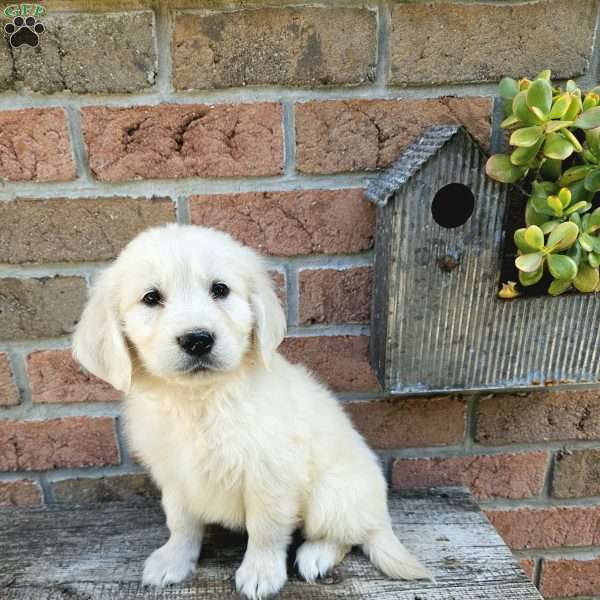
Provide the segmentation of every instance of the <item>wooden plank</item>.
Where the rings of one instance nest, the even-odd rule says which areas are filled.
[[[131,600],[135,599],[188,600],[217,600],[238,598],[234,583],[235,570],[241,561],[245,545],[245,537],[217,528],[210,528],[204,543],[197,574],[192,581],[161,590],[145,589],[139,583],[145,558],[168,538],[161,508],[155,503],[113,503],[93,505],[0,510],[0,600]],[[394,527],[403,542],[425,562],[436,578],[435,582],[407,582],[386,580],[358,551],[354,551],[326,579],[317,584],[309,584],[300,579],[293,569],[296,541],[289,553],[289,581],[278,597],[283,600],[330,599],[336,598],[392,600],[542,600],[540,595],[522,572],[508,549],[483,515],[464,491],[451,488],[443,488],[427,492],[404,492],[391,494],[390,506]]]

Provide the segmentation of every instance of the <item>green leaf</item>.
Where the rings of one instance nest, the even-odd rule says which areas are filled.
[[[573,133],[569,129],[565,128],[561,130],[562,135],[572,144],[576,152],[582,152],[583,148],[579,141]]]
[[[571,95],[571,102],[566,112],[563,116],[563,120],[574,121],[580,113],[582,109],[581,97],[577,94],[573,93]]]
[[[576,212],[580,213],[584,213],[588,211],[592,206],[590,202],[581,201],[574,204],[568,208],[565,212],[566,216]]]
[[[548,197],[546,201],[548,206],[550,207],[553,212],[555,216],[562,216],[563,212],[563,206],[558,196],[553,195]]]
[[[600,267],[600,254],[594,253],[593,252],[588,254],[588,260],[589,264],[592,268],[596,268]]]
[[[526,127],[515,130],[511,135],[509,143],[514,146],[528,148],[535,145],[540,140],[545,130],[540,126],[532,126],[530,127]]]
[[[541,226],[542,230],[544,230],[544,226],[548,219],[547,216],[542,213],[536,211],[531,198],[529,198],[526,205],[525,214],[525,221],[527,226],[536,225]]]
[[[546,122],[545,129],[546,133],[551,133],[556,131],[561,130],[574,124],[570,121],[551,120],[553,121]]]
[[[540,252],[535,252],[521,255],[516,258],[515,264],[518,269],[527,273],[531,273],[538,270],[542,266],[544,255]]]
[[[539,268],[538,270],[531,273],[528,273],[523,271],[519,271],[518,275],[520,283],[525,287],[534,285],[540,281],[543,275],[543,268]]]
[[[593,169],[585,178],[584,183],[585,189],[591,192],[596,192],[600,191],[600,169]]]
[[[577,92],[579,89],[577,85],[574,80],[569,79],[566,84],[566,90],[569,92]]]
[[[573,284],[578,291],[585,293],[594,292],[598,286],[600,280],[600,276],[598,268],[592,268],[589,264],[583,263],[579,266],[577,274],[573,282]]]
[[[573,145],[568,141],[559,133],[552,133],[547,136],[543,148],[544,155],[550,158],[564,160],[567,158],[573,153],[574,149]]]
[[[572,195],[572,202],[587,201],[591,201],[593,197],[593,193],[586,190],[585,185],[585,180],[580,180],[573,183],[568,186],[571,191]]]
[[[556,220],[545,221],[541,226],[541,228],[544,234],[547,235],[553,231],[561,222],[562,221]]]
[[[563,173],[559,181],[559,185],[564,186],[576,181],[580,180],[585,178],[590,171],[591,167],[587,165],[578,165],[580,166],[575,166],[568,169]]]
[[[567,93],[563,93],[555,99],[551,110],[549,116],[550,119],[562,119],[567,111],[571,102],[571,96]]]
[[[579,234],[579,228],[572,222],[563,222],[553,230],[548,239],[547,247],[553,252],[559,252],[568,249],[576,240]]]
[[[548,114],[552,107],[552,88],[550,82],[545,79],[536,79],[530,86],[527,91],[527,103],[530,109],[536,108],[540,111],[542,118]]]
[[[568,188],[564,187],[563,187],[559,190],[558,197],[563,207],[564,208],[568,207],[571,202],[572,198],[572,196],[571,192]]]
[[[572,285],[571,281],[567,280],[554,280],[550,285],[548,289],[548,293],[552,296],[556,296],[560,295],[568,290]]]
[[[582,232],[579,237],[579,243],[583,249],[587,252],[592,252],[594,249],[594,237],[586,232]]]
[[[526,228],[521,228],[514,231],[513,238],[516,246],[522,253],[527,254],[537,252],[538,248],[529,245],[525,237]]]
[[[544,235],[542,230],[536,225],[532,225],[525,230],[524,237],[526,243],[530,247],[537,251],[542,249],[544,245]]]
[[[513,112],[521,122],[530,125],[535,125],[540,123],[540,121],[531,111],[527,103],[527,91],[521,91],[513,98]]]
[[[586,225],[586,230],[593,232],[600,229],[600,209],[596,209],[593,213],[589,215],[588,221]]]
[[[536,75],[535,80],[543,79],[549,81],[551,78],[551,70],[547,69],[545,69]]]
[[[600,107],[595,107],[587,110],[580,115],[575,122],[575,127],[578,127],[582,129],[591,129],[600,126]]]
[[[501,122],[501,127],[503,128],[507,128],[517,124],[521,122],[519,120],[516,116],[512,114],[507,117]]]
[[[499,88],[500,94],[503,98],[512,99],[519,91],[519,86],[517,81],[512,78],[508,77],[504,77],[499,84]]]
[[[523,177],[526,173],[527,169],[522,167],[516,166],[512,164],[508,155],[502,154],[497,154],[490,157],[486,164],[486,172],[488,176],[497,181],[504,183],[514,183]]]
[[[543,138],[541,138],[534,146],[525,148],[523,147],[516,148],[510,155],[510,162],[514,165],[522,167],[530,166],[532,162],[535,158],[541,147],[543,142]]]
[[[578,270],[577,263],[569,257],[561,254],[550,254],[547,258],[549,271],[555,279],[566,280],[572,280],[576,277]]]
[[[600,157],[600,127],[596,128],[585,130],[585,136],[586,140],[589,150],[593,153],[595,157]]]

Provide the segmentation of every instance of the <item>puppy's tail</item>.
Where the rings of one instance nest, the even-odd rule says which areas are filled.
[[[362,545],[362,550],[372,563],[387,576],[393,579],[403,579],[407,580],[420,579],[433,579],[431,574],[402,544],[396,537],[390,526],[374,532],[369,538],[368,542]]]

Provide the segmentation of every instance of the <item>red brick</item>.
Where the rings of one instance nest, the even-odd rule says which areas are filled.
[[[548,507],[540,509],[523,508],[519,509],[502,511],[487,511],[487,516],[508,545],[515,550],[563,547],[592,546],[600,543],[600,506],[595,507]]]
[[[390,165],[408,145],[414,141],[429,126],[437,124],[463,124],[484,148],[489,146],[491,99],[478,97],[462,98],[445,97],[436,99],[414,100],[382,100],[316,101],[297,104],[295,108],[296,148],[297,170],[306,173],[330,173],[382,168]]]
[[[82,124],[91,170],[98,179],[106,181],[119,181],[143,178],[214,177],[276,175],[283,171],[283,158],[282,110],[280,104],[270,103],[221,105],[180,105],[168,104],[127,108],[95,107],[82,108]]]
[[[568,498],[584,496],[593,496],[600,495],[600,448],[578,450],[562,452],[557,455],[555,464],[552,491],[554,497],[561,498]]]
[[[464,401],[445,397],[437,398],[417,398],[380,400],[368,402],[353,402],[344,405],[354,423],[372,447],[380,449],[442,445],[463,443],[465,434],[466,406]]]
[[[11,368],[6,354],[0,352],[0,407],[5,406],[13,406],[19,404],[19,394],[14,381]]]
[[[562,559],[556,560],[544,559],[542,566],[542,575],[540,581],[540,590],[545,599],[558,598],[567,598],[583,596],[596,596],[600,588],[600,557],[590,560]]]
[[[372,267],[358,267],[343,269],[302,269],[299,274],[299,316],[301,324],[365,322],[369,320],[372,285]]]
[[[260,192],[203,196],[195,196],[190,199],[190,215],[192,223],[224,230],[243,243],[266,254],[283,256],[304,255],[314,253],[334,254],[339,253],[354,253],[369,249],[373,244],[375,225],[375,211],[373,205],[364,199],[362,189],[340,190],[303,190],[283,192]]]
[[[482,444],[504,444],[556,440],[581,440],[600,439],[600,392],[595,390],[538,392],[523,396],[500,395],[480,401],[479,408],[476,438]]]
[[[43,109],[26,109],[10,111],[0,111],[0,179],[12,181],[62,181],[75,179],[76,173],[65,111],[59,108],[45,108]]]
[[[502,454],[487,456],[468,456],[404,459],[398,459],[394,462],[392,477],[394,488],[424,488],[445,485],[464,485],[470,488],[474,496],[480,500],[494,497],[519,499],[536,496],[541,493],[549,457],[548,452],[538,451],[509,454]]]
[[[40,488],[38,484],[30,480],[15,480],[13,481],[0,481],[0,507],[8,507],[32,505],[39,505],[42,501],[42,497]]]
[[[294,337],[285,339],[279,350],[293,363],[303,363],[324,382],[336,391],[367,391],[378,389],[378,383],[368,361],[368,337],[362,336],[313,336],[309,337]]]
[[[534,577],[535,561],[530,559],[523,559],[519,561],[521,568],[529,578],[533,581]]]
[[[30,353],[27,358],[27,367],[33,403],[106,402],[120,400],[121,394],[107,383],[82,370],[72,357],[70,350],[50,350]]]
[[[101,261],[114,258],[135,235],[146,228],[175,220],[175,204],[166,198],[141,199],[125,198],[88,198],[84,199],[21,200],[0,203],[0,262],[15,264],[43,262]]]
[[[94,418],[88,417],[67,417],[42,421],[0,421],[0,471],[45,470],[60,468],[70,468],[100,466],[119,463],[119,454],[116,443],[114,418],[104,417]]]

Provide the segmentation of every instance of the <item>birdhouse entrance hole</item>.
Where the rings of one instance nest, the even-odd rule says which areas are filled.
[[[475,199],[473,193],[466,185],[459,183],[451,183],[439,189],[435,195],[433,201],[431,208],[433,218],[438,225],[447,228],[453,228],[458,227],[466,223],[473,213],[475,204]]]

